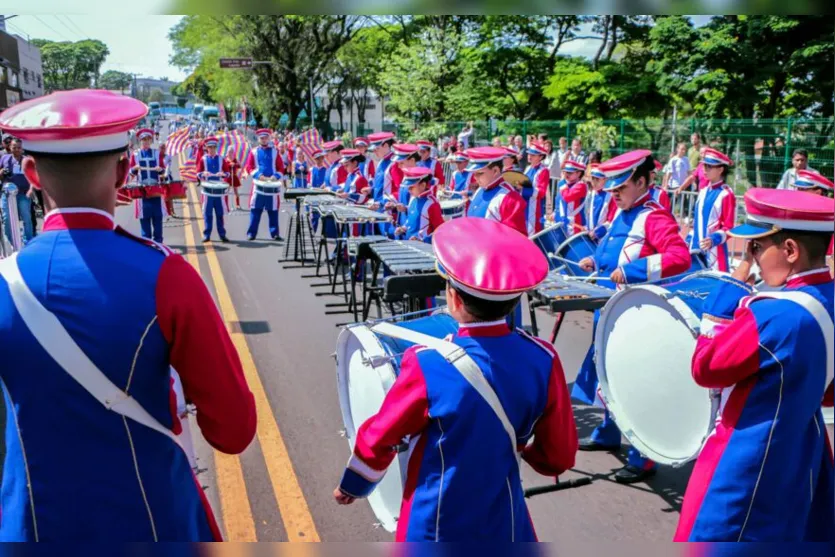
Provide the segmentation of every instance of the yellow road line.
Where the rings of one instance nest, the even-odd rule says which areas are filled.
[[[221,311],[234,344],[240,357],[248,384],[255,397],[257,416],[257,434],[270,480],[283,522],[290,542],[316,542],[320,541],[313,519],[297,478],[288,452],[250,351],[244,334],[232,329],[231,324],[239,321],[216,253],[211,243],[207,243],[205,253],[214,284]],[[196,187],[192,184],[190,190],[193,198],[197,199]]]
[[[226,540],[237,542],[252,542],[257,541],[255,526],[250,504],[247,494],[244,476],[239,456],[225,454],[215,450],[213,455],[215,466],[217,487],[220,499],[222,522],[226,532]],[[186,222],[185,231],[186,260],[200,273],[199,263],[195,249],[195,236],[192,228],[191,217],[191,204],[187,200],[183,204],[183,216]]]

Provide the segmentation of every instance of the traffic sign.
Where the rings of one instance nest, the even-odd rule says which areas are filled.
[[[230,69],[234,69],[251,68],[253,64],[252,58],[220,58],[220,68]]]

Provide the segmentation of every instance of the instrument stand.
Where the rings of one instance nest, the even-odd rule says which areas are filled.
[[[290,218],[290,224],[288,230],[288,240],[285,245],[284,259],[279,262],[292,262],[301,263],[298,265],[284,265],[283,268],[287,269],[308,267],[307,262],[313,262],[312,254],[314,250],[313,233],[311,225],[307,216],[302,213],[301,197],[295,199],[296,211]],[[292,257],[290,257],[290,249],[292,243],[293,251]],[[311,257],[308,257],[308,247],[310,251]],[[306,244],[309,236],[310,244]]]
[[[558,477],[553,485],[538,486],[529,488],[524,490],[524,497],[529,498],[538,495],[580,487],[592,484],[593,482],[592,477],[582,477],[564,481],[559,481]]]

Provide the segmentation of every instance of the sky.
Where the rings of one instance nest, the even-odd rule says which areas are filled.
[[[168,31],[183,17],[175,15],[147,15],[156,12],[165,12],[172,4],[172,0],[143,0],[140,10],[135,10],[136,4],[122,4],[114,10],[114,0],[25,0],[28,14],[19,13],[16,17],[7,21],[7,31],[29,38],[41,38],[60,41],[65,40],[77,41],[88,38],[102,40],[111,51],[103,67],[103,72],[111,69],[138,74],[142,77],[167,78],[180,82],[188,76],[185,72],[167,64],[173,50],[167,37]],[[599,41],[579,40],[563,45],[560,52],[567,55],[592,57],[599,46]],[[691,16],[697,26],[706,23],[710,16]],[[587,34],[590,29],[582,29],[580,34]]]

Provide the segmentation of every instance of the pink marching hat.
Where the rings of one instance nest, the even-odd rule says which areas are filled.
[[[528,154],[531,155],[547,156],[548,152],[546,147],[540,142],[532,142],[528,147]]]
[[[25,141],[27,152],[38,154],[72,154],[113,152],[126,149],[128,145],[128,131],[147,115],[148,107],[142,102],[127,96],[100,90],[79,89],[67,91],[62,91],[20,103],[0,113],[0,129]]]
[[[806,189],[818,187],[828,191],[833,191],[835,186],[831,180],[821,174],[820,173],[808,170],[797,170],[797,177],[794,186],[800,189]]]
[[[471,172],[481,170],[491,163],[500,162],[507,156],[507,149],[500,147],[476,147],[465,150],[463,154],[470,160],[466,170]]]
[[[752,188],[746,192],[744,198],[746,209],[746,222],[728,231],[729,236],[752,239],[761,238],[783,230],[790,230],[827,233],[832,234],[835,223],[835,200],[808,192],[792,190],[781,190],[762,188]]]
[[[207,147],[214,146],[212,147],[217,147],[219,142],[218,138],[214,136],[208,136],[204,141],[204,146]]]
[[[137,131],[136,135],[138,139],[150,138],[153,139],[154,135],[154,131],[148,128],[142,128]]]
[[[343,149],[340,153],[341,157],[340,164],[344,164],[348,162],[361,155],[359,151],[355,149]]]
[[[590,174],[592,178],[605,178],[606,176],[600,169],[600,164],[598,163],[593,163],[591,166]]]
[[[423,167],[415,167],[403,169],[404,178],[401,186],[409,187],[417,184],[427,177],[431,177],[432,173],[429,168]]]
[[[361,147],[366,147],[370,144],[369,143],[368,139],[364,137],[358,137],[353,140],[353,142],[354,146]]]
[[[610,191],[619,187],[629,179],[633,174],[635,169],[645,162],[648,157],[652,157],[652,152],[648,150],[635,150],[615,157],[599,165],[598,169],[608,179],[603,189],[606,191]]]
[[[417,152],[418,146],[414,144],[402,143],[392,145],[393,158],[391,158],[395,161],[400,161],[404,160],[413,154]]]
[[[340,140],[331,140],[333,141],[326,142],[321,146],[325,152],[329,152],[339,148],[343,146],[342,141]]]
[[[725,154],[713,148],[705,148],[703,163],[708,166],[718,166],[722,165],[727,166],[732,166],[733,164],[732,160]]]
[[[261,128],[263,129],[259,129],[255,132],[257,137],[270,137],[272,133],[271,129],[265,128]]]
[[[370,147],[373,148],[381,144],[386,141],[394,139],[395,134],[391,132],[377,132],[375,133],[369,134],[367,138],[370,144]]]
[[[578,161],[570,160],[566,160],[563,166],[563,172],[585,172],[586,165]]]
[[[509,147],[505,149],[505,153],[504,157],[507,158],[513,158],[518,160],[520,154],[515,148]]]
[[[476,297],[488,300],[501,301],[511,300],[540,284],[548,274],[548,264],[542,251],[524,235],[513,229],[498,222],[475,218],[452,219],[440,226],[434,234],[433,249],[437,258],[437,269],[440,275],[448,280],[450,285]]]
[[[433,145],[431,141],[425,140],[419,140],[415,142],[419,149],[431,149]]]
[[[319,158],[325,155],[325,151],[321,149],[317,149],[312,152],[311,156],[314,158]]]
[[[456,152],[448,157],[447,161],[454,163],[465,162],[469,162],[468,157],[462,152]]]

